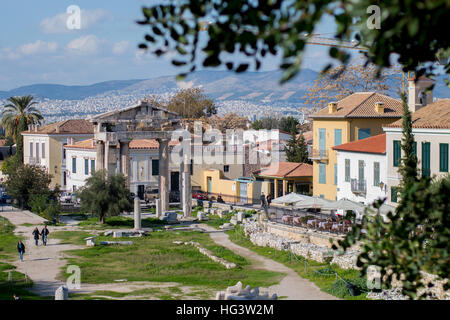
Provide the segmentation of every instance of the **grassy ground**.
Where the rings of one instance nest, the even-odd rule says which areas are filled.
[[[198,286],[206,288],[222,289],[235,284],[239,281],[252,286],[269,286],[279,282],[283,275],[280,273],[254,269],[251,262],[227,249],[212,243],[210,237],[206,234],[195,232],[155,232],[146,237],[138,238],[114,239],[118,240],[133,240],[133,246],[97,246],[80,250],[66,251],[73,258],[69,258],[69,264],[79,265],[82,271],[81,281],[88,283],[110,283],[118,279],[126,279],[130,281],[176,282],[184,286]],[[176,240],[185,241],[197,241],[216,255],[237,264],[238,268],[228,269],[204,256],[197,249],[190,245],[177,245],[172,242]],[[75,243],[86,235],[79,234],[65,237]],[[99,241],[111,239],[107,237],[98,237]],[[61,279],[69,275],[62,273]]]
[[[233,215],[237,214],[238,210],[233,211],[223,215],[222,219],[217,215],[212,215],[208,216],[209,220],[205,222],[206,224],[215,228],[218,228],[225,223],[229,223]],[[244,211],[245,215],[245,218],[250,217],[256,213],[256,211],[254,210],[248,210]]]
[[[25,278],[25,275],[14,270],[16,267],[8,263],[8,262],[17,258],[18,257],[17,248],[17,243],[19,239],[14,233],[14,226],[6,219],[0,216],[0,300],[12,300],[14,293],[22,299],[44,299],[31,293],[26,289],[32,286],[32,281]],[[11,279],[9,279],[9,271],[11,271]]]
[[[351,300],[364,300],[366,295],[363,291],[367,291],[366,282],[365,277],[361,277],[358,270],[345,270],[340,268],[336,265],[330,265],[326,263],[320,263],[313,260],[306,259],[300,256],[292,255],[286,251],[278,251],[272,248],[257,246],[251,243],[249,239],[243,235],[242,227],[235,230],[226,231],[230,240],[241,246],[248,248],[257,253],[284,264],[298,273],[301,277],[309,280],[315,283],[321,290],[339,298]],[[350,295],[345,283],[342,279],[358,286],[359,295],[355,296]]]
[[[107,217],[104,224],[100,224],[98,217],[92,217],[80,222],[78,226],[82,227],[89,229],[103,229],[126,228],[134,228],[134,221],[132,218],[120,216],[113,217]],[[146,218],[141,220],[141,224],[143,228],[153,228],[162,226],[167,224],[167,222],[161,220],[156,218]]]
[[[84,231],[54,231],[56,232],[52,232],[51,236],[54,238],[62,240],[60,244],[68,244],[85,245],[86,241],[85,238],[92,236],[92,234],[88,232]]]

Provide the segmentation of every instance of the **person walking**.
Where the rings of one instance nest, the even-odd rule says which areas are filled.
[[[265,192],[262,192],[260,198],[261,204],[261,208],[266,208],[267,204],[266,201],[266,197],[264,193]]]
[[[17,245],[17,249],[19,253],[20,261],[23,261],[23,256],[25,252],[25,247],[22,241],[19,241]]]
[[[47,237],[49,233],[49,231],[47,227],[47,225],[45,225],[41,232],[42,241],[44,246],[46,246],[47,241]]]
[[[38,246],[38,244],[40,233],[37,227],[36,227],[32,233],[34,235],[35,245]]]
[[[272,200],[272,195],[270,194],[268,194],[266,198],[267,202],[267,205],[269,208]]]

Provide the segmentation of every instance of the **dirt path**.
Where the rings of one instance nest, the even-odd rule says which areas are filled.
[[[214,232],[209,235],[217,244],[229,249],[237,254],[256,262],[259,268],[272,271],[281,272],[287,274],[281,281],[279,284],[272,286],[268,288],[269,294],[275,293],[279,296],[287,297],[288,300],[336,300],[337,298],[322,291],[313,283],[300,277],[295,271],[276,261],[263,257],[252,251],[236,244],[229,240],[228,235],[223,232]],[[208,231],[213,231],[217,230],[212,227],[203,224],[196,227],[202,228]]]

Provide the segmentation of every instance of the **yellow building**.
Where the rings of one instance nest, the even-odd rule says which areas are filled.
[[[401,118],[402,114],[402,103],[400,100],[381,94],[373,92],[359,92],[351,95],[337,102],[330,102],[327,107],[322,109],[310,116],[313,120],[313,148],[310,156],[313,161],[313,194],[329,200],[336,200],[337,194],[337,152],[331,149],[334,146],[365,138],[383,133],[383,125],[389,124]]]
[[[309,194],[312,189],[312,183],[313,169],[312,165],[306,163],[284,162],[279,162],[261,170],[260,172],[254,174],[258,180],[263,180],[262,190],[266,195],[271,194],[275,198],[280,197],[292,192],[303,194]]]
[[[67,176],[66,175],[66,159],[64,145],[70,144],[91,138],[93,138],[94,128],[93,124],[87,120],[77,119],[72,120],[67,120],[58,122],[40,127],[35,126],[26,131],[22,132],[23,140],[23,160],[25,164],[39,165],[46,168],[47,172],[52,175],[50,187],[60,186],[62,190],[66,189]]]
[[[220,170],[212,169],[207,169],[202,172],[203,177],[201,183],[201,190],[215,198],[219,195],[221,195],[223,200],[230,203],[249,204],[256,204],[260,202],[261,188],[261,182],[253,180],[252,178],[227,179]]]

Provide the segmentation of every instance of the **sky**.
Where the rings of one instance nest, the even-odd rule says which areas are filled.
[[[146,79],[159,76],[176,74],[181,71],[170,64],[170,57],[157,57],[147,53],[143,53],[136,47],[144,38],[146,27],[137,25],[135,21],[142,18],[141,7],[156,2],[149,0],[97,0],[93,1],[79,0],[16,0],[12,1],[2,1],[1,7],[2,17],[0,21],[0,90],[9,90],[20,86],[41,83],[51,83],[69,85],[85,85],[109,80]],[[328,55],[328,47],[311,45],[307,49],[304,59],[303,67],[319,71],[331,61]],[[67,7],[75,5],[81,9],[81,29],[67,29]],[[323,19],[314,32],[328,36],[336,29],[331,19]],[[262,71],[274,70],[279,67],[280,57],[271,57],[263,60]]]

